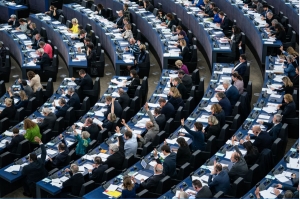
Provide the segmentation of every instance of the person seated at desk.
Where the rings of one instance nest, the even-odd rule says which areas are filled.
[[[144,179],[141,179],[141,183],[140,185],[143,189],[147,189],[150,192],[155,192],[157,188],[157,186],[160,180],[161,180],[166,176],[163,173],[163,166],[161,164],[157,164],[153,167],[154,175],[150,177],[145,181]]]
[[[128,24],[130,20],[130,16],[129,5],[125,3],[123,5],[123,14],[124,18],[127,18],[128,20]]]
[[[21,26],[20,25],[19,21],[17,20],[17,16],[13,14],[14,15],[11,15],[9,20],[8,21],[8,25],[11,25],[13,29],[14,28]]]
[[[146,59],[146,46],[144,44],[140,44],[139,46],[140,52],[141,53],[137,55],[137,57],[134,61],[134,66],[127,66],[127,68],[129,71],[134,69],[138,74],[139,70],[139,65],[143,63],[145,63]]]
[[[36,49],[36,50],[40,48],[39,46],[39,42],[43,41],[45,40],[41,37],[40,33],[36,33],[38,34],[35,34],[34,39],[34,43],[30,45],[26,46],[31,49]]]
[[[2,120],[4,118],[8,118],[9,120],[13,120],[15,116],[16,112],[16,109],[14,105],[13,104],[13,100],[10,98],[5,98],[4,105],[5,103],[5,108],[1,111],[0,112],[0,120]]]
[[[240,95],[243,93],[244,89],[244,84],[242,76],[241,77],[238,73],[234,72],[236,73],[232,73],[231,76],[232,80],[234,83],[234,85],[237,89]]]
[[[182,82],[180,78],[178,77],[177,77],[173,79],[171,77],[170,80],[170,86],[172,87],[176,87],[180,93],[183,99],[187,99],[188,96],[186,87],[185,86]]]
[[[125,86],[128,87],[128,92],[127,90],[128,95],[132,98],[134,97],[135,90],[136,90],[139,85],[140,87],[140,79],[136,70],[132,69],[131,71],[130,69],[130,75],[131,79],[130,77],[127,81],[131,81],[132,82],[128,85]]]
[[[280,184],[277,184],[276,188],[274,188],[274,192],[278,199],[279,198],[299,198],[299,184],[297,188],[295,185],[296,184],[295,182],[294,185],[295,186],[288,186]],[[286,190],[285,194],[283,195],[285,196],[282,195],[278,189]],[[295,180],[296,178],[296,174],[292,174],[291,179],[294,182],[294,178]],[[299,179],[298,180],[299,182]]]
[[[212,198],[213,196],[211,191],[208,186],[202,186],[202,184],[200,180],[193,180],[192,183],[193,188],[197,193],[195,194],[195,198]]]
[[[39,33],[39,32],[36,27],[36,24],[35,23],[31,23],[29,24],[29,28],[30,32],[26,35],[32,38],[34,38],[35,35]]]
[[[129,95],[121,88],[119,88],[118,91],[118,93],[120,97],[117,97],[117,99],[123,110],[127,107],[131,106],[130,105],[130,100],[131,102]]]
[[[161,114],[161,108],[158,108],[158,107],[154,109],[154,115],[155,121],[156,121],[158,125],[160,130],[163,130],[165,126],[166,120],[165,115],[163,114]]]
[[[39,126],[34,122],[27,118],[23,121],[24,123],[24,127],[23,127],[26,132],[24,135],[25,139],[27,139],[29,142],[34,143],[35,143],[35,137],[39,137],[41,140],[42,136],[40,132]]]
[[[158,101],[159,104],[161,109],[161,114],[164,114],[167,122],[169,119],[174,117],[175,113],[176,110],[175,110],[174,106],[170,103],[165,100],[167,99],[162,98],[161,97]]]
[[[219,28],[223,29],[224,34],[227,35],[228,35],[229,27],[229,20],[227,16],[224,15],[226,14],[222,11],[221,11],[218,13],[219,17],[220,19],[221,17],[221,22],[216,24],[216,26],[221,27]]]
[[[68,99],[67,105],[70,107],[74,107],[75,111],[76,110],[80,109],[81,105],[80,103],[80,99],[77,93],[76,93],[74,88],[73,87],[69,87],[67,91],[66,96],[69,100]],[[62,90],[62,94],[65,94],[65,92],[66,91]]]
[[[105,98],[105,102],[107,107],[107,111],[104,112],[104,117],[107,118],[109,113],[111,113],[111,112],[115,114],[117,116],[115,117],[121,118],[123,110],[121,106],[118,101],[115,100],[115,98],[113,98],[110,96],[106,96]],[[113,107],[113,109],[111,108]],[[113,103],[113,106],[112,105]]]
[[[249,10],[253,10],[260,14],[262,14],[264,11],[262,3],[257,0],[252,0],[252,6],[248,6]]]
[[[166,21],[166,17],[161,9],[160,10],[159,8],[158,13],[156,17],[157,20],[158,18],[161,22],[165,22]]]
[[[147,112],[148,115],[150,119],[150,121],[147,121],[145,125],[147,132],[143,137],[139,134],[137,134],[138,140],[139,140],[138,145],[142,148],[146,143],[151,142],[153,141],[155,137],[159,132],[160,129],[159,126],[153,116],[152,113],[149,108],[148,103],[147,104],[146,102],[144,107]],[[126,126],[128,130],[127,124],[122,119],[122,124]]]
[[[265,122],[261,121],[258,121],[259,124],[264,125],[267,127],[267,131],[272,138],[274,142],[277,139],[282,127],[282,122],[281,124],[282,116],[279,114],[275,114],[272,120],[272,123]]]
[[[30,31],[27,26],[27,21],[25,19],[21,18],[20,20],[19,18],[19,25],[20,23],[19,27],[16,28],[16,30],[23,32],[27,34],[31,32]]]
[[[233,108],[238,100],[239,100],[240,96],[238,89],[234,86],[232,86],[230,81],[228,80],[223,80],[223,86],[225,90],[225,92],[224,92],[226,96],[229,100],[231,105],[231,108]]]
[[[294,63],[293,61],[293,65],[296,67],[294,68],[298,67],[299,63],[299,53],[294,50],[293,47],[289,46],[286,50],[287,51],[284,51],[283,46],[279,46],[281,47],[279,48],[282,53],[282,54],[286,56],[291,55],[294,57],[295,61]]]
[[[287,55],[289,56],[286,56],[287,62],[287,66],[284,65],[283,68],[284,68],[284,72],[289,78],[293,78],[296,74],[295,68],[292,63],[293,63],[294,59],[295,58],[291,55]]]
[[[124,17],[123,20],[123,26],[120,30],[119,28],[119,31],[122,32],[126,31],[125,27],[127,26],[125,25],[131,25],[130,22],[129,18],[128,17]],[[131,28],[130,29],[131,31]]]
[[[90,169],[88,170],[89,174],[89,179],[94,181],[96,183],[102,183],[102,177],[104,173],[108,168],[108,166],[103,164],[103,162],[100,156],[96,156],[94,159],[93,169]]]
[[[45,41],[40,41],[39,43],[39,47],[43,49],[44,51],[44,53],[48,54],[49,58],[52,59],[53,57],[53,50],[51,45],[47,43],[43,42]]]
[[[84,43],[85,46],[87,46],[86,42],[87,43],[88,42],[89,44],[90,40],[89,41],[85,41],[86,38],[90,38],[89,39],[91,38],[89,37],[87,32],[85,31],[87,30],[82,29],[84,30],[80,30],[79,34],[79,38],[80,42]],[[78,47],[78,52],[82,52],[82,51],[80,47]]]
[[[85,183],[84,176],[79,171],[79,166],[75,164],[71,164],[70,169],[66,168],[65,170],[66,174],[67,172],[69,173],[71,177],[62,184],[62,192],[60,193],[60,197],[63,198],[67,198],[71,197],[68,195],[71,194],[75,196],[79,196],[81,189],[82,185]]]
[[[204,12],[204,13],[200,11],[199,14],[203,14],[204,18],[205,17],[213,18],[215,15],[216,13],[218,16],[219,8],[217,8],[214,2],[210,2],[209,5],[209,9]]]
[[[210,6],[210,0],[205,0],[203,1],[204,5],[200,5],[200,9],[205,12],[205,13],[209,11],[210,9],[209,4]]]
[[[68,32],[76,34],[79,34],[80,30],[78,29],[79,23],[78,25],[78,20],[75,18],[74,18],[71,20],[72,24],[72,28],[68,28],[68,30],[67,28]]]
[[[54,67],[52,66],[52,62],[48,54],[44,52],[44,50],[45,49],[41,48],[37,50],[37,54],[40,56],[35,60],[34,59],[34,63],[41,66],[41,71],[42,75],[46,75],[52,77],[57,75],[56,67]]]
[[[1,67],[5,65],[6,54],[8,53],[5,47],[3,42],[1,40],[0,43],[0,56],[2,60],[2,63],[0,63],[1,64],[3,65],[0,65]]]
[[[164,175],[167,175],[171,177],[172,178],[176,177],[177,174],[176,169],[176,153],[172,152],[171,151],[169,146],[167,145],[163,145],[161,148],[161,150],[165,158],[164,157],[163,166],[163,171]],[[153,156],[154,154],[154,158],[158,164],[162,164],[159,158],[158,157],[158,153],[156,149],[154,149]]]
[[[230,38],[226,38],[229,43],[230,41],[231,48],[233,52],[235,55],[234,59],[237,60],[238,60],[240,55],[239,52],[239,46],[238,44],[242,42],[242,36],[240,28],[235,25],[233,25],[232,28],[232,34]]]
[[[212,115],[216,117],[219,123],[221,128],[225,125],[225,113],[221,106],[218,104],[212,104],[211,109],[211,111]]]
[[[200,9],[200,6],[204,6],[204,1],[202,0],[192,0],[192,2],[191,6],[199,7]]]
[[[25,176],[25,180],[23,184],[23,188],[24,190],[23,195],[29,197],[34,197],[35,199],[36,193],[36,183],[49,175],[45,167],[45,161],[47,153],[46,152],[45,145],[44,145],[39,137],[34,137],[34,142],[38,143],[40,145],[41,149],[41,158],[38,158],[36,154],[34,152],[29,154],[29,164],[23,167],[22,172],[21,170],[22,176]]]
[[[188,49],[187,44],[185,40],[184,39],[180,39],[179,42],[179,47],[181,51],[179,54],[182,56],[182,62],[188,62],[190,61],[190,57],[189,48]]]
[[[230,116],[232,111],[231,105],[229,100],[226,96],[224,92],[217,92],[215,96],[219,102],[217,103],[221,106],[225,113],[225,116]]]
[[[17,151],[19,143],[23,141],[24,140],[25,140],[24,136],[19,134],[19,129],[17,128],[13,128],[12,133],[13,131],[13,136],[10,142],[6,141],[6,146],[7,150],[11,153],[17,153]]]
[[[277,107],[277,109],[279,109],[283,110],[281,114],[282,116],[282,122],[285,122],[285,119],[288,118],[293,118],[297,117],[296,109],[296,105],[294,101],[293,100],[293,96],[290,94],[285,94],[284,97],[284,102],[283,104],[279,104]]]
[[[275,32],[268,35],[270,37],[276,38],[276,40],[280,40],[283,43],[287,42],[286,41],[286,33],[283,26],[279,24],[276,24],[275,27]]]
[[[28,85],[26,80],[20,80],[20,78],[18,82],[20,83],[21,89],[22,90],[24,90],[25,94],[29,97],[27,98],[31,98],[33,95],[34,94],[32,88]]]
[[[152,13],[154,9],[154,6],[148,1],[150,0],[144,0],[144,6],[145,10],[151,12]]]
[[[118,13],[118,17],[115,21],[115,23],[114,27],[117,28],[122,29],[124,26],[123,20],[124,16],[123,10],[117,11]]]
[[[58,12],[56,7],[53,5],[52,4],[49,8],[49,11],[48,11],[44,13],[50,16],[50,17],[55,19],[58,20],[60,15],[63,14]]]
[[[213,134],[216,138],[216,139],[218,138],[220,133],[221,129],[219,122],[215,116],[211,115],[208,118],[208,124],[205,129],[202,130],[202,131],[204,134],[206,142]]]
[[[93,81],[89,74],[86,73],[85,70],[81,69],[80,71],[79,69],[79,74],[80,78],[81,79],[77,80],[73,77],[70,79],[73,81],[79,86],[80,86],[83,91],[86,90],[92,90],[93,88]]]
[[[131,25],[129,24],[127,24],[123,27],[125,28],[125,32],[122,33],[122,37],[127,40],[131,39],[132,37],[133,39],[133,34],[131,30]]]
[[[97,9],[96,14],[98,14],[98,15],[103,17],[106,18],[108,17],[107,14],[106,8],[105,10],[104,7],[102,4],[97,4]]]
[[[294,89],[293,84],[290,79],[290,78],[285,76],[285,77],[282,78],[283,85],[281,85],[283,86],[277,89],[272,88],[274,87],[270,87],[271,90],[280,92],[284,92],[285,94],[289,94],[293,95],[293,93]]]
[[[179,148],[177,149],[172,149],[173,152],[176,152],[176,167],[179,168],[187,162],[189,162],[191,157],[191,152],[188,144],[183,137],[178,137],[176,141],[179,146]],[[167,144],[166,142],[165,140],[165,144]]]
[[[223,169],[221,164],[214,161],[214,167],[209,176],[208,183],[208,185],[210,189],[213,194],[217,193],[220,191],[221,191],[225,194],[227,194],[229,192],[230,188],[230,179],[228,174],[227,171],[223,170]]]
[[[191,76],[186,74],[185,73],[184,71],[180,70],[178,72],[178,76],[181,80],[185,87],[186,87],[187,93],[190,93],[191,89],[193,85]]]
[[[45,130],[49,129],[53,129],[57,118],[55,114],[51,112],[52,111],[48,108],[44,107],[42,111],[42,113],[44,116],[44,118],[42,119],[38,118],[38,122],[39,122],[38,124],[40,131],[44,132]]]
[[[86,131],[82,131],[80,136],[79,134],[78,134],[76,129],[75,126],[76,125],[72,125],[73,130],[74,134],[75,137],[77,142],[78,142],[76,146],[76,156],[79,158],[86,154],[87,153],[87,149],[89,145],[90,141],[91,143],[90,134]]]
[[[239,63],[235,65],[236,66],[232,69],[232,73],[235,72],[236,72],[243,77],[246,71],[247,67],[247,62],[245,54],[241,54],[239,58]]]
[[[295,69],[296,75],[291,79],[294,87],[295,88],[298,90],[299,90],[299,67],[296,67],[296,71]]]
[[[135,59],[137,59],[140,53],[141,53],[139,45],[141,43],[137,42],[136,41],[134,38],[130,38],[132,39],[129,39],[129,44],[130,44],[129,46],[125,48],[125,51],[129,52],[128,51],[134,55]]]
[[[11,88],[9,88],[8,91],[9,95],[12,100],[12,102],[16,110],[17,110],[22,107],[25,109],[27,108],[28,102],[28,98],[24,90],[20,90],[19,93],[19,95],[20,99],[18,103],[14,104],[14,95],[11,90]]]
[[[255,136],[251,136],[247,135],[246,138],[246,140],[242,139],[240,140],[240,144],[242,144],[246,141],[250,141],[250,139],[255,139],[254,143],[253,141],[253,146],[256,146],[260,154],[263,150],[263,149],[268,148],[266,149],[271,149],[273,142],[273,140],[271,136],[266,132],[262,132],[260,127],[259,125],[255,125],[252,127],[252,131],[254,135]]]
[[[126,140],[124,144],[124,147],[125,157],[127,157],[131,155],[136,156],[138,145],[137,138],[135,134],[133,134],[131,129],[127,126],[127,129],[124,134],[124,139]],[[120,134],[120,130],[118,126],[116,129],[116,133]],[[118,137],[118,139],[123,139],[122,137]],[[124,120],[123,123],[125,122]]]
[[[166,21],[162,23],[161,22],[161,26],[164,26],[170,29],[174,26],[172,25],[176,25],[176,20],[174,18],[173,14],[169,13],[166,15]]]
[[[273,19],[271,22],[271,26],[269,26],[266,28],[265,29],[266,31],[272,34],[276,33],[275,29],[275,25],[278,24],[282,26],[282,24],[278,22],[278,20],[277,19]]]
[[[183,107],[184,107],[184,102],[182,98],[181,99],[181,95],[176,87],[171,87],[168,94],[168,102],[172,104],[176,112],[180,106]]]
[[[213,12],[213,16],[209,15],[206,16],[211,17],[213,17],[213,23],[221,23],[222,21],[221,17],[220,19],[218,12],[219,14],[220,10],[218,7],[214,7],[212,11]]]
[[[177,60],[175,63],[175,66],[180,70],[184,71],[186,73],[184,74],[189,74],[189,72],[187,66],[183,64],[181,60]]]
[[[56,110],[57,109],[55,112],[55,114],[57,118],[61,117],[65,117],[65,115],[67,111],[70,107],[66,104],[66,102],[64,98],[59,98],[58,101],[58,105],[60,106],[56,106],[54,102],[53,102],[52,106],[53,104],[53,108],[54,106]]]
[[[122,168],[125,157],[123,150],[119,150],[119,146],[116,144],[109,144],[109,153],[111,154],[103,164],[108,165],[108,168],[113,167],[118,170],[121,170]]]
[[[272,25],[272,21],[275,19],[277,19],[279,21],[275,15],[271,12],[268,12],[266,16],[267,16],[266,19],[266,23],[265,27],[270,27]]]
[[[125,198],[135,198],[136,196],[136,189],[138,189],[140,185],[136,183],[136,181],[133,175],[132,177],[130,176],[124,176],[123,179],[123,185],[122,194],[120,198],[122,199]]]
[[[204,135],[202,131],[203,127],[202,123],[198,122],[195,122],[193,128],[195,130],[192,130],[186,126],[185,127],[184,120],[185,119],[181,119],[181,126],[189,133],[185,133],[181,132],[180,131],[179,136],[185,136],[191,138],[193,141],[191,145],[192,151],[200,150],[204,150],[205,148],[205,139]]]
[[[240,177],[245,178],[245,177],[248,172],[248,167],[246,162],[241,152],[238,150],[237,152],[233,152],[231,156],[230,160],[233,164],[231,168],[228,173],[231,183],[232,183],[237,179]]]
[[[98,128],[97,124],[93,123],[93,119],[91,118],[86,118],[85,122],[82,127],[79,127],[79,129],[83,131],[87,131],[90,135],[90,139],[92,140],[97,139],[97,138],[99,131],[99,126]]]
[[[51,162],[51,167],[54,168],[62,169],[64,167],[68,165],[66,161],[68,157],[69,150],[65,141],[61,133],[59,136],[59,137],[62,142],[61,142],[57,145],[58,155],[53,158],[55,159],[53,159],[49,157],[49,161]]]
[[[269,5],[266,3],[264,3],[263,6],[263,12],[261,14],[261,19],[264,20],[266,19],[268,11],[269,12],[273,12],[269,9]]]

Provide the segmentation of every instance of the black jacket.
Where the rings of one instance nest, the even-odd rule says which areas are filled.
[[[121,106],[123,110],[127,107],[130,106],[130,99],[127,93],[123,93],[119,98],[117,98],[119,103]]]
[[[119,18],[115,21],[115,22],[117,26],[117,28],[122,29],[124,25],[123,20],[124,17],[123,16]]]
[[[71,96],[67,94],[66,97],[69,98],[69,102],[68,100],[67,104],[69,107],[73,107],[75,111],[76,110],[79,110],[81,106],[80,103],[80,99],[77,93],[75,91],[74,94]]]
[[[225,117],[228,116],[230,116],[232,112],[232,110],[230,102],[228,98],[226,97],[224,98],[219,101],[219,105],[221,106],[225,113]]]
[[[42,132],[48,129],[53,129],[57,118],[55,114],[51,112],[44,118],[42,123],[38,123],[38,125],[40,129],[41,133]]]
[[[32,45],[31,43],[32,49],[39,49],[40,48],[38,44],[39,44],[40,41],[44,41],[44,39],[42,38],[39,39],[41,40],[37,40],[35,39],[33,44]]]
[[[66,163],[66,159],[67,161],[69,151],[67,146],[65,143],[66,148],[65,146],[65,152],[64,150],[61,154],[60,152],[57,156],[56,155],[52,162],[52,166],[56,168],[59,168],[60,169],[67,165]]]
[[[176,177],[177,173],[176,172],[176,153],[171,152],[164,160],[163,165],[163,171],[164,175],[167,175],[171,177],[172,178]],[[159,158],[157,159],[156,160],[158,164],[162,164]]]
[[[187,99],[188,98],[187,94],[187,90],[184,84],[180,83],[179,83],[176,88],[177,88],[180,93],[182,97],[182,99]],[[173,86],[172,82],[170,85],[173,87]]]
[[[160,174],[158,175],[154,175],[149,178],[145,181],[141,183],[141,186],[145,189],[146,189],[151,192],[155,192],[158,184],[160,180],[162,180],[165,176],[164,174]]]
[[[69,108],[69,107],[66,103],[63,107],[59,107],[57,106],[56,108],[57,110],[55,114],[57,118],[61,117],[65,117],[66,113]]]
[[[81,190],[82,184],[84,184],[85,183],[83,175],[81,173],[78,173],[74,174],[71,178],[70,177],[67,181],[63,182],[63,188],[71,188],[71,194],[77,196],[79,196],[79,194]]]
[[[263,125],[267,126],[267,130],[270,136],[272,137],[273,141],[274,141],[278,138],[278,134],[280,133],[282,127],[282,123],[278,123],[277,125],[274,125],[274,123],[268,123],[264,122]]]
[[[258,136],[251,136],[250,135],[251,139],[255,139],[255,142],[254,140],[253,145],[257,147],[258,151],[261,153],[263,149],[267,148],[270,149],[271,149],[273,142],[272,137],[266,132],[260,132]]]
[[[212,198],[212,193],[208,186],[203,186],[201,190],[196,194],[195,198]]]
[[[283,103],[281,107],[282,111],[283,109],[282,114],[282,122],[284,122],[286,118],[292,118],[296,117],[297,113],[296,115],[296,106],[294,101],[293,101],[289,103]]]
[[[12,25],[12,28],[15,28],[20,26],[20,24],[18,20],[16,19],[13,23],[13,21],[8,22],[8,25]]]
[[[96,50],[92,50],[88,56],[87,57],[88,67],[91,67],[93,62],[95,62],[97,57]]]
[[[167,122],[170,118],[173,118],[175,114],[175,110],[173,105],[170,103],[168,102],[164,105],[166,106],[163,106],[161,110],[161,114],[164,114],[166,119]]]
[[[176,98],[168,96],[168,102],[172,104],[176,112],[181,105],[184,109],[184,102],[181,97]]]
[[[118,101],[114,101],[114,112],[117,117],[121,118],[123,110],[121,106]],[[107,118],[108,114],[111,113],[111,104],[107,106],[107,110],[108,111],[104,112],[104,117]]]
[[[41,66],[41,70],[44,71],[52,71],[53,71],[53,73],[55,68],[50,67],[51,65],[51,61],[49,55],[46,53],[45,52],[42,56],[37,59],[38,61],[37,60],[36,64]]]
[[[109,167],[114,167],[116,169],[121,170],[123,165],[123,162],[125,158],[125,155],[123,151],[119,151],[109,156],[105,162],[103,164],[109,165],[107,166]]]
[[[89,74],[86,74],[84,77],[79,80],[76,80],[75,83],[80,86],[82,90],[92,90],[93,88],[93,81]]]
[[[189,93],[191,90],[193,85],[191,76],[190,76],[186,74],[185,74],[181,80],[182,80],[182,82],[186,88],[187,92]]]
[[[86,131],[89,132],[90,136],[91,141],[92,140],[97,139],[99,133],[99,129],[98,125],[97,125],[93,123],[94,124],[89,125],[91,126],[86,127],[82,127],[82,131]]]
[[[170,29],[173,27],[174,24],[176,27],[176,20],[174,19],[169,22],[167,27]]]
[[[227,16],[224,16],[224,18],[221,22],[220,24],[220,28],[222,28],[224,33],[228,32],[229,28],[229,20]]]
[[[155,118],[156,123],[159,125],[159,131],[162,131],[164,129],[166,121],[165,115],[163,114],[161,114]]]
[[[190,58],[189,49],[186,45],[181,52],[182,60],[183,63],[189,62],[190,60]]]
[[[12,105],[9,107],[5,107],[0,114],[0,120],[6,117],[9,119],[14,119],[16,112],[16,110],[14,106]]]
[[[14,153],[16,153],[17,152],[18,144],[25,139],[23,135],[15,135],[17,136],[13,137],[10,143],[7,142],[6,144],[6,148],[7,148],[9,152]]]
[[[216,124],[218,125],[211,125],[213,126],[208,125],[205,129],[205,139],[208,140],[213,134],[217,139],[220,133],[221,127],[220,129],[220,124]]]
[[[186,163],[190,161],[191,156],[191,152],[190,151],[189,146],[184,146],[186,147],[179,147],[177,152],[176,159],[176,166],[179,167]]]
[[[224,125],[225,123],[225,113],[223,109],[220,113],[218,113],[212,114],[218,119],[220,126],[221,129]]]
[[[93,169],[91,174],[89,174],[89,179],[92,180],[97,183],[102,183],[102,177],[104,172],[108,169],[108,165],[99,165],[98,168],[95,168]]]
[[[152,13],[154,9],[154,7],[150,2],[149,5],[144,9],[147,11],[151,12]]]

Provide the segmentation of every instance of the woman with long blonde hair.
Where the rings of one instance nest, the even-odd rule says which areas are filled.
[[[279,92],[283,92],[284,90],[285,94],[289,94],[293,95],[293,93],[294,89],[293,84],[290,79],[290,78],[285,76],[285,77],[282,78],[283,84],[284,84],[281,88],[277,89],[275,89],[271,87],[271,90],[277,91]]]
[[[36,136],[40,138],[41,140],[42,136],[40,132],[39,126],[34,122],[27,118],[24,121],[24,127],[23,127],[26,132],[24,135],[25,139],[27,139],[29,142],[34,143],[35,143],[34,138]]]
[[[183,102],[181,95],[179,91],[176,87],[171,87],[168,95],[168,102],[172,104],[173,105],[175,110],[177,110],[181,105],[183,108],[184,104],[184,100]]]
[[[24,90],[22,90],[19,92],[20,100],[20,101],[14,105],[16,109],[22,108],[20,107],[26,108],[28,104],[28,98]],[[13,103],[14,103],[14,96],[10,88],[9,87],[8,92],[11,98]]]

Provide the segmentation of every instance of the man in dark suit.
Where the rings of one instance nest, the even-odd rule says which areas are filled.
[[[154,6],[148,1],[150,0],[144,0],[144,6],[145,10],[151,12],[152,13],[154,9]]]
[[[8,151],[12,153],[16,153],[17,152],[18,144],[25,139],[24,136],[19,134],[19,130],[18,128],[14,128],[13,131],[13,137],[10,142],[6,142],[6,147]]]
[[[38,123],[39,121],[38,125],[40,129],[40,132],[42,132],[48,129],[53,129],[57,118],[55,114],[51,112],[52,111],[48,108],[44,107],[42,111],[43,115],[45,116],[44,119],[39,119],[38,117]]]
[[[227,172],[222,169],[222,165],[219,163],[214,162],[214,168],[209,177],[208,181],[208,185],[213,194],[217,193],[220,191],[221,191],[225,194],[227,194],[229,192],[230,188],[230,180]]]
[[[80,99],[77,93],[76,93],[74,88],[73,87],[69,87],[67,92],[66,97],[70,99],[68,100],[67,104],[69,107],[73,107],[75,111],[76,110],[79,110],[81,106],[80,103]],[[65,94],[64,90],[63,89],[62,93]]]
[[[11,25],[13,29],[14,28],[21,26],[20,25],[19,21],[17,20],[17,16],[13,14],[14,15],[11,15],[9,20],[8,21],[8,25]]]
[[[87,46],[87,50],[86,53],[88,65],[87,65],[89,68],[93,66],[91,65],[96,62],[97,56],[96,50],[94,49],[96,49],[93,43],[89,43]]]
[[[248,172],[248,167],[246,162],[243,156],[236,152],[232,153],[232,154],[230,159],[233,164],[233,165],[228,173],[230,180],[232,183],[237,179],[240,177],[242,177],[244,178]]]
[[[35,49],[39,49],[40,47],[39,48],[39,43],[40,41],[44,41],[44,40],[38,32],[36,35],[35,33],[35,39],[33,44],[26,46],[29,48]]]
[[[48,176],[48,172],[45,168],[46,150],[44,145],[39,137],[35,137],[34,139],[37,144],[38,142],[41,148],[41,158],[37,158],[37,155],[34,153],[30,153],[29,156],[29,164],[23,167],[22,171],[22,175],[26,177],[23,186],[24,190],[23,195],[26,196],[31,197],[35,197],[36,193],[36,187],[35,183],[39,181]]]
[[[114,104],[114,112],[117,117],[121,118],[123,110],[121,106],[118,101],[114,100],[114,102],[111,101],[113,101],[111,96],[106,96],[105,98],[105,102],[107,106],[107,110],[108,111],[104,112],[104,117],[107,118],[108,114],[111,113],[111,106],[113,102]]]
[[[172,152],[171,153],[170,146],[166,145],[163,145],[161,148],[161,150],[162,152],[165,157],[163,164],[163,174],[166,175],[170,176],[172,178],[176,177],[177,174],[176,169],[176,153]],[[159,158],[158,157],[156,148],[153,153],[154,157],[154,158],[158,164],[162,164]]]
[[[92,90],[93,88],[93,81],[89,74],[85,74],[87,73],[82,69],[80,70],[79,71],[79,76],[82,78],[79,80],[75,80],[75,78],[73,77],[71,78],[73,82],[74,80],[76,84],[80,86],[82,90]]]
[[[124,25],[123,20],[124,16],[123,15],[123,10],[119,10],[121,11],[118,11],[118,17],[115,22],[115,25],[113,25],[117,28],[122,29]]]
[[[219,101],[219,105],[221,106],[225,113],[225,116],[230,116],[232,111],[231,105],[229,100],[226,96],[224,92],[217,92],[216,95],[217,100]]]
[[[92,180],[97,183],[102,183],[102,177],[104,173],[108,168],[108,165],[103,165],[103,163],[101,157],[97,156],[94,159],[93,169],[90,169],[88,170],[89,174],[89,179]]]
[[[141,184],[142,188],[146,189],[151,192],[155,192],[158,184],[160,180],[161,180],[166,176],[163,173],[163,166],[160,164],[156,164],[154,168],[154,175],[149,178],[145,181],[144,179],[141,179]]]
[[[84,125],[81,127],[79,128],[83,131],[85,131],[89,132],[90,136],[91,141],[92,140],[97,139],[99,132],[100,129],[99,128],[97,124],[93,123],[93,122],[92,118],[87,118],[85,121]]]
[[[108,165],[109,169],[110,167],[114,167],[116,169],[121,170],[123,165],[123,162],[125,158],[124,150],[119,150],[119,146],[116,144],[110,144],[109,147],[109,153],[111,154],[103,164]]]
[[[226,14],[222,11],[221,10],[218,14],[220,19],[221,19],[221,23],[220,24],[216,24],[221,28],[222,28],[225,35],[228,35],[228,32],[230,28],[229,27],[229,20],[227,16],[224,15]]]
[[[230,81],[228,80],[223,80],[223,87],[225,88],[225,92],[224,92],[226,96],[229,100],[231,105],[231,108],[233,108],[238,100],[239,100],[240,96],[239,92],[235,86],[232,86]]]
[[[62,184],[63,190],[60,195],[61,198],[69,198],[67,194],[71,194],[75,196],[79,196],[79,195],[82,185],[83,184],[85,183],[83,175],[79,172],[79,168],[78,165],[74,164],[71,164],[70,169],[65,169],[65,172],[69,172],[71,176],[71,177]]]
[[[159,127],[159,131],[162,131],[164,129],[166,121],[165,115],[163,114],[161,114],[161,108],[155,108],[154,111],[154,116],[155,120]]]
[[[247,67],[247,62],[245,54],[241,54],[239,58],[239,63],[235,65],[236,66],[232,69],[232,73],[235,72],[236,72],[243,77],[246,71]]]
[[[69,107],[66,103],[65,99],[64,98],[60,98],[58,102],[59,106],[55,106],[55,103],[53,103],[53,106],[58,110],[55,113],[55,114],[57,118],[61,117],[65,117],[65,115],[67,111],[69,108]]]
[[[158,101],[161,108],[161,114],[164,114],[165,116],[166,121],[170,120],[169,119],[174,117],[175,113],[176,110],[175,110],[173,105],[170,103],[165,100],[167,99],[161,98],[160,97],[159,101]]]
[[[58,154],[54,159],[50,158],[49,159],[52,164],[50,165],[54,168],[56,168],[60,169],[64,167],[68,164],[66,161],[67,160],[69,151],[66,143],[62,136],[62,134],[60,134],[60,138],[62,141],[57,146],[58,152],[59,152]]]
[[[281,20],[278,20],[278,19],[272,12],[268,12],[266,15],[266,24],[267,22],[266,27],[272,26],[272,20],[276,19],[279,21]]]
[[[197,193],[196,192],[195,198],[212,198],[212,194],[211,191],[208,186],[202,186],[202,184],[200,180],[193,180],[192,183],[192,185],[194,189]]]
[[[130,106],[130,99],[127,93],[125,92],[123,92],[125,91],[121,88],[118,89],[118,94],[121,96],[117,98],[117,99],[123,110],[127,107]]]
[[[264,121],[259,121],[259,123],[266,126],[267,127],[267,131],[272,138],[273,142],[274,141],[278,138],[278,134],[280,133],[282,126],[281,119],[282,121],[282,116],[279,114],[275,114],[273,118],[272,123],[262,122]]]
[[[44,49],[40,48],[37,51],[37,53],[39,56],[35,62],[36,64],[41,66],[41,71],[45,71],[45,70],[49,71],[52,69],[48,70],[51,65],[51,61],[49,55],[46,53],[44,53]]]
[[[90,38],[89,37],[87,34],[86,29],[85,31],[84,29],[80,31],[79,34],[79,38],[80,42],[84,43],[84,39],[86,38]]]
[[[272,137],[266,132],[262,132],[260,127],[259,125],[255,125],[252,127],[252,131],[254,135],[249,136],[249,134],[246,138],[247,141],[250,141],[250,139],[255,139],[255,140],[252,145],[257,147],[259,152],[261,153],[265,148],[271,149],[273,142]],[[243,144],[244,142],[243,138],[242,140],[241,138],[240,143]]]
[[[180,78],[178,77],[177,77],[173,79],[171,77],[170,82],[170,84],[173,88],[173,86],[177,88],[180,93],[182,97],[182,99],[186,99],[188,98],[187,91],[186,87],[185,86],[182,82]]]
[[[186,74],[185,73],[184,71],[180,70],[178,72],[178,77],[179,77],[186,88],[186,89],[189,94],[193,85],[191,76],[190,76]]]

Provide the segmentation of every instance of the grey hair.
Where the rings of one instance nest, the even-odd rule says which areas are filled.
[[[216,96],[217,95],[219,98],[223,98],[222,99],[226,97],[225,93],[223,92],[217,92]]]
[[[74,175],[76,173],[80,170],[79,169],[78,165],[74,164],[71,164],[70,169]]]
[[[219,122],[217,118],[215,116],[211,115],[208,117],[208,122],[210,122],[214,125],[217,125]]]
[[[113,151],[114,152],[120,151],[119,150],[119,148],[117,144],[110,144],[109,147],[109,149]]]
[[[13,14],[13,15],[10,16],[10,18],[12,18],[16,19],[17,17],[17,16]]]
[[[267,12],[267,15],[273,16],[273,13],[271,12]]]
[[[75,91],[76,90],[72,87],[69,87],[68,90],[69,92],[74,93]]]
[[[44,54],[44,49],[43,48],[39,48],[38,51],[39,52],[42,54]]]
[[[277,19],[274,19],[270,22],[273,23],[278,24],[279,23]]]
[[[287,57],[286,55],[286,59],[290,61],[291,62],[292,62],[294,58],[293,57],[292,55],[288,55]]]
[[[229,80],[225,79],[224,81],[223,79],[223,84],[228,85],[228,87],[231,83]]]
[[[283,117],[279,114],[275,114],[274,117],[277,123],[278,121],[278,123],[281,122],[282,118]]]
[[[49,108],[45,107],[44,107],[42,111],[44,113],[49,114],[51,111]]]

